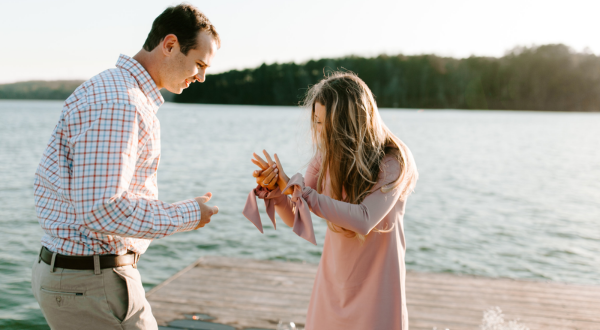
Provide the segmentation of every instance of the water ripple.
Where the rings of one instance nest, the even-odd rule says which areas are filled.
[[[406,264],[412,270],[595,284],[600,284],[600,205],[600,114],[478,111],[444,111],[382,110],[383,121],[411,148],[420,170],[420,179],[415,194],[408,199],[405,226],[407,243]],[[170,203],[211,192],[215,195],[211,202],[221,207],[218,216],[205,228],[154,241],[139,263],[145,288],[149,289],[203,255],[215,255],[318,263],[327,225],[321,220],[314,221],[318,246],[312,246],[296,236],[280,222],[275,231],[262,210],[266,234],[261,234],[240,214],[248,193],[253,186],[251,154],[264,148],[279,154],[289,175],[302,170],[310,156],[307,113],[292,107],[262,107],[165,104],[159,111],[163,149],[159,173],[160,198]],[[30,290],[31,265],[37,257],[42,232],[36,220],[32,188],[33,174],[61,109],[61,102],[0,101],[0,181],[0,279],[0,327],[16,329],[48,329]]]

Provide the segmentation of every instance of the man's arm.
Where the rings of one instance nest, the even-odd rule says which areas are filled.
[[[152,135],[148,123],[144,123],[135,106],[126,104],[92,104],[87,112],[75,114],[79,117],[70,119],[69,125],[79,125],[83,127],[76,136],[70,136],[72,168],[71,181],[69,187],[70,198],[76,209],[79,221],[88,229],[105,234],[149,239],[160,238],[181,231],[194,230],[206,224],[206,217],[209,213],[205,212],[203,225],[201,202],[193,199],[170,204],[157,200],[150,199],[131,193],[128,189],[133,180],[137,165],[143,161],[139,159],[138,147],[148,142]]]

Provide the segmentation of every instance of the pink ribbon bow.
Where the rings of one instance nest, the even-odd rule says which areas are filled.
[[[304,184],[304,179],[301,174],[297,173],[289,181],[287,187],[282,191],[286,191],[290,187],[294,187],[291,200],[295,205],[295,216],[293,230],[297,235],[317,246],[310,210],[303,193],[309,194],[312,190],[311,188],[306,188]]]
[[[281,191],[278,189],[271,191],[257,184],[257,187],[250,192],[247,199],[243,212],[244,216],[254,224],[261,233],[264,233],[262,224],[258,209],[256,198],[264,199],[267,213],[273,224],[275,229],[276,229],[275,211],[274,206],[275,203],[272,199],[277,197],[281,195]]]
[[[309,207],[303,195],[304,190],[307,194],[311,192],[312,188],[305,188],[303,176],[298,173],[293,176],[289,181],[287,186],[284,191],[293,186],[294,189],[291,200],[294,203],[295,217],[293,228],[293,232],[315,245],[316,245],[316,240]],[[259,185],[249,193],[243,212],[244,216],[254,224],[261,233],[263,233],[263,228],[258,209],[256,198],[264,199],[267,213],[276,229],[275,211],[274,207],[275,203],[274,199],[278,197],[283,193],[278,189],[270,191]]]

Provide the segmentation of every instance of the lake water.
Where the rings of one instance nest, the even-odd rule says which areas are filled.
[[[388,127],[407,144],[414,154],[420,173],[416,191],[408,200],[405,221],[407,269],[430,272],[443,272],[600,285],[600,114],[528,112],[381,109],[381,114]],[[162,129],[162,155],[158,178],[161,200],[173,202],[212,192],[212,203],[220,207],[220,212],[207,227],[197,231],[178,234],[152,243],[139,265],[145,287],[151,288],[203,255],[216,255],[275,260],[319,262],[326,226],[323,221],[314,221],[318,246],[310,245],[282,224],[277,232],[266,221],[264,236],[240,214],[249,190],[255,186],[251,173],[255,166],[250,163],[251,153],[265,149],[279,154],[287,173],[303,172],[311,152],[307,130],[308,115],[304,110],[293,107],[186,105],[167,103],[158,111]],[[31,266],[39,250],[42,233],[35,216],[32,187],[34,172],[61,110],[62,102],[44,101],[0,101],[0,292],[0,329],[48,329],[30,289]]]

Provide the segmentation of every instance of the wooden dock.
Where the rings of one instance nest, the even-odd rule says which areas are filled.
[[[194,327],[197,329],[276,329],[279,319],[290,319],[303,328],[317,265],[311,264],[216,257],[203,257],[148,292],[147,296],[159,325],[168,326],[162,329],[194,329],[188,326],[179,326],[176,320],[212,317],[209,321],[232,326],[220,328],[217,324],[214,328]],[[515,319],[531,329],[600,329],[600,287],[455,275],[408,272],[407,277],[407,300],[410,329],[467,330],[479,329],[484,311],[493,306],[500,306],[507,321]]]

